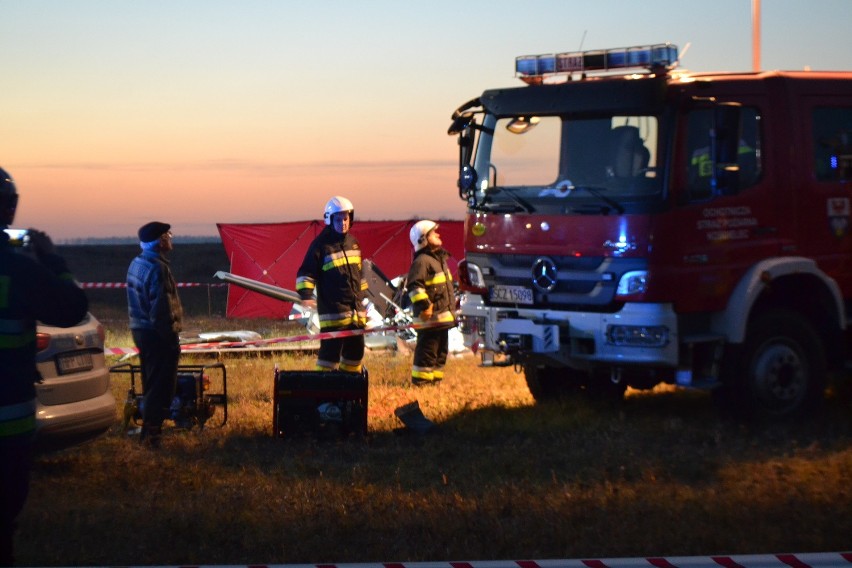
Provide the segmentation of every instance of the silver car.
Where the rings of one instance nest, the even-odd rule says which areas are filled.
[[[102,325],[93,315],[89,314],[78,325],[67,328],[55,327],[39,323],[37,327],[37,367],[43,379],[42,383],[37,383],[36,412],[38,439],[50,442],[65,441],[91,437],[101,434],[116,422],[116,402],[110,388],[110,379],[104,356],[104,330]]]

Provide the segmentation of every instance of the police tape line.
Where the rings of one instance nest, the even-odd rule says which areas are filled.
[[[83,282],[78,285],[85,289],[111,289],[126,288],[126,282]],[[185,282],[179,282],[175,284],[178,287],[224,287],[228,285],[224,283],[207,283]]]
[[[248,341],[214,342],[182,344],[181,351],[218,349],[227,350],[242,348],[264,347],[270,345],[286,343],[296,343],[329,339],[343,338],[356,336],[410,330],[418,330],[443,327],[447,327],[449,322],[425,322],[417,323],[385,326],[370,328],[322,332],[318,333]],[[129,355],[138,353],[138,348],[105,347],[103,352],[107,355]]]
[[[256,564],[244,565],[248,568],[721,568],[849,568],[852,564],[852,552],[818,553],[759,555],[742,555],[666,557],[583,559],[553,559],[541,560],[408,562],[295,564]],[[194,568],[223,568],[215,565],[195,565]],[[228,565],[234,567],[243,565]]]

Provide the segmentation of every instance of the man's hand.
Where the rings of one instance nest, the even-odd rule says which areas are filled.
[[[315,312],[317,308],[317,304],[316,300],[312,299],[308,299],[306,300],[301,300],[300,304],[304,311]]]
[[[419,317],[422,321],[429,321],[431,318],[433,314],[433,309],[431,305],[430,307],[420,312]]]
[[[29,242],[32,252],[39,258],[46,254],[53,254],[55,250],[53,243],[49,236],[44,232],[31,228],[28,229]]]

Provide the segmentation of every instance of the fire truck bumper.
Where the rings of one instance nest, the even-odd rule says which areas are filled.
[[[589,364],[635,364],[675,368],[678,362],[677,318],[670,304],[627,304],[617,313],[566,312],[537,309],[486,307],[478,296],[469,296],[462,302],[461,321],[466,344],[497,352],[543,355],[558,359],[582,360]]]

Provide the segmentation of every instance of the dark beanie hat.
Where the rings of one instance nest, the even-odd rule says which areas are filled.
[[[154,221],[144,225],[139,229],[138,234],[139,240],[142,242],[149,242],[157,240],[164,234],[170,230],[170,224]]]

